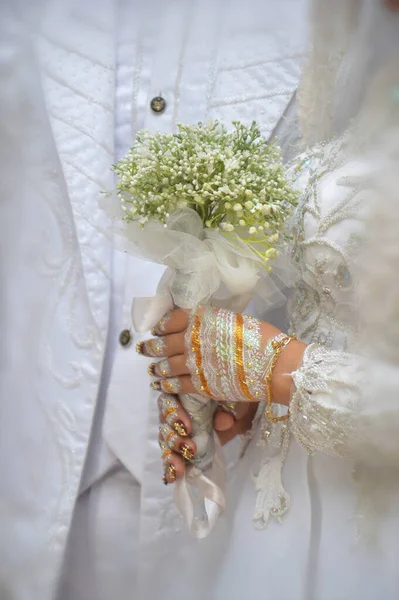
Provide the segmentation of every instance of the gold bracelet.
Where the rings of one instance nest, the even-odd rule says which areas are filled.
[[[267,376],[265,380],[266,385],[267,407],[265,413],[265,417],[271,422],[279,422],[287,420],[290,416],[290,412],[282,416],[275,415],[272,410],[272,394],[271,390],[273,370],[282,351],[291,341],[296,339],[296,335],[288,336],[288,335],[281,338],[279,337],[271,342],[274,353]]]

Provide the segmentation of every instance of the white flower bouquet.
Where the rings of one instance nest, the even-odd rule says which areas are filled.
[[[200,216],[204,229],[222,232],[226,237],[234,231],[261,260],[267,269],[271,270],[267,263],[276,256],[278,251],[276,247],[284,223],[297,199],[298,195],[286,177],[279,146],[263,139],[255,122],[249,127],[239,122],[233,122],[234,129],[230,131],[216,121],[205,125],[194,126],[179,124],[177,133],[162,133],[153,135],[146,131],[139,132],[134,147],[113,168],[119,179],[117,189],[126,221],[137,221],[143,228],[149,221],[157,221],[167,228],[170,217],[189,207]]]
[[[242,312],[255,294],[263,299],[263,307],[274,305],[283,298],[275,276],[285,283],[293,278],[280,253],[285,242],[284,225],[297,201],[298,195],[285,173],[279,146],[263,139],[255,122],[250,127],[235,121],[231,130],[217,122],[194,126],[179,124],[175,133],[138,133],[136,141],[126,156],[113,167],[118,179],[116,200],[123,218],[118,223],[127,251],[169,267],[161,281],[155,299],[135,299],[132,310],[133,324],[139,332],[152,328],[168,309],[176,306],[190,310],[200,304],[209,303]],[[186,478],[176,483],[176,501],[192,532],[199,537],[207,536],[224,506],[223,481],[223,464],[220,448],[212,430],[212,420],[215,403],[200,396],[184,395],[180,398],[187,411],[196,414],[194,436],[198,451],[198,459],[187,471]],[[215,509],[208,511],[209,502],[202,505],[207,517],[195,519],[189,486],[196,486],[201,501],[212,499]]]

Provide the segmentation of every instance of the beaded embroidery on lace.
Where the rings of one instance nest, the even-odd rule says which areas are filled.
[[[329,369],[328,362],[348,361],[350,356],[340,352],[330,354],[330,349],[335,343],[344,349],[353,341],[356,331],[353,327],[356,302],[352,274],[353,251],[359,240],[355,235],[349,236],[346,246],[340,247],[331,240],[328,234],[331,228],[341,222],[358,219],[359,193],[368,185],[366,179],[341,179],[337,184],[347,188],[343,201],[323,215],[319,194],[320,181],[342,165],[346,137],[331,142],[328,146],[321,144],[302,156],[289,166],[294,180],[308,178],[299,205],[290,226],[292,232],[291,257],[302,274],[289,305],[290,317],[289,333],[295,333],[301,341],[310,344],[305,357],[310,357],[311,370],[300,369],[292,375],[296,388],[290,407],[291,417],[288,423],[272,424],[262,421],[259,444],[263,449],[260,471],[255,480],[257,499],[253,520],[256,527],[264,528],[272,516],[279,520],[290,507],[290,497],[285,490],[282,481],[282,471],[292,434],[310,452],[317,450],[340,456],[344,455],[343,439],[353,435],[353,426],[347,412],[340,418],[327,409],[312,403],[311,390],[324,385]],[[305,221],[308,217],[312,220],[314,235],[310,237],[305,235]]]

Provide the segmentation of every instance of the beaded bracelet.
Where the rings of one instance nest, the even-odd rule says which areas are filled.
[[[267,407],[264,414],[266,419],[273,423],[287,420],[290,416],[290,412],[282,416],[275,415],[272,410],[272,394],[271,390],[273,370],[282,351],[291,341],[296,339],[296,335],[289,336],[280,334],[270,342],[274,351],[273,357],[265,380],[266,385]]]

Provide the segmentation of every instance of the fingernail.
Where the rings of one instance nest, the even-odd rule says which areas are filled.
[[[188,432],[186,427],[184,423],[181,421],[176,421],[173,423],[173,427],[176,432],[182,437],[186,437],[188,436]]]
[[[153,377],[157,376],[156,375],[155,371],[156,365],[156,363],[150,363],[147,370],[149,375]]]
[[[150,386],[153,390],[157,391],[161,391],[161,385],[159,381],[153,381],[155,382],[151,382]]]
[[[194,458],[194,454],[191,448],[188,444],[183,444],[182,446],[181,444],[180,450],[183,457],[187,460],[191,460]]]
[[[168,483],[173,483],[176,479],[176,470],[174,466],[175,465],[169,465],[165,471],[164,478],[162,479]],[[169,482],[168,480],[169,478]]]
[[[141,341],[136,344],[136,352],[141,355],[143,354],[144,344],[144,343],[145,342]]]
[[[151,328],[151,335],[154,337],[158,337],[160,334],[157,330],[155,326],[152,330]]]
[[[162,480],[164,484],[164,485],[168,485],[168,482],[165,475],[162,477]]]

